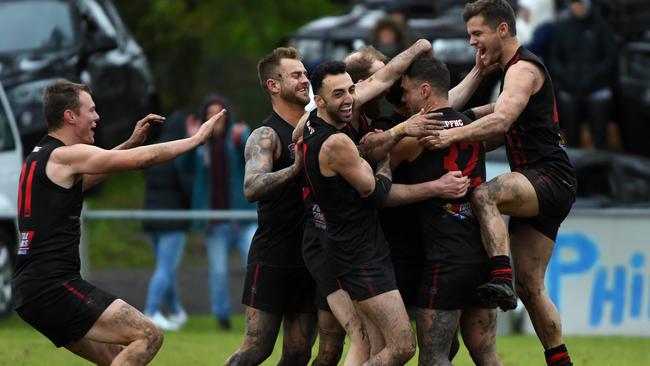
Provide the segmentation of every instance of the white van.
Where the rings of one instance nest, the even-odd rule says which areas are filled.
[[[18,241],[17,218],[17,201],[18,183],[22,162],[22,146],[17,127],[3,88],[0,83],[0,317],[6,316],[12,312],[12,296],[11,281],[17,250]]]

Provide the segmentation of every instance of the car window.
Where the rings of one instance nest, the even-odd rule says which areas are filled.
[[[56,50],[73,46],[75,42],[76,35],[70,7],[67,2],[52,0],[33,0],[31,1],[16,1],[0,2],[0,53],[7,53],[38,50]]]
[[[15,143],[10,124],[8,112],[5,107],[5,103],[2,103],[2,99],[0,99],[0,151],[14,150],[15,146]]]
[[[103,9],[96,1],[90,0],[85,0],[84,3],[87,7],[89,11],[89,14],[93,19],[98,27],[107,35],[111,37],[116,38],[117,34],[116,30],[113,24]]]

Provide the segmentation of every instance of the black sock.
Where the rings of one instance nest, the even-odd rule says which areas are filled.
[[[555,347],[544,352],[546,360],[548,366],[572,366],[573,364],[571,361],[568,351],[565,345],[561,343],[561,345]]]
[[[489,258],[490,276],[490,282],[504,282],[512,285],[512,269],[510,264],[510,260],[509,256],[504,255],[500,255]]]

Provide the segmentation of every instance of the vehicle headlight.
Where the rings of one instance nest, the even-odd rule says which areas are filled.
[[[470,45],[467,39],[458,38],[454,39],[437,39],[432,42],[433,56],[446,63],[469,63],[473,64],[475,61],[476,49]]]

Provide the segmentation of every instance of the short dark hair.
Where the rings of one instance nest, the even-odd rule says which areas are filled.
[[[372,46],[365,46],[360,49],[348,55],[344,60],[346,66],[346,70],[351,77],[354,83],[358,82],[362,79],[366,79],[371,76],[370,71],[373,62],[377,61],[386,62],[388,57]]]
[[[450,86],[450,74],[448,69],[444,63],[430,56],[424,55],[414,60],[405,72],[405,76],[407,76],[416,82],[428,82],[434,90],[447,96]]]
[[[302,60],[299,51],[293,47],[278,47],[269,54],[263,57],[257,64],[258,76],[261,87],[268,92],[266,80],[276,78],[277,68],[279,66],[282,59],[289,59]]]
[[[49,132],[62,128],[64,111],[69,109],[78,114],[80,113],[80,103],[79,96],[82,90],[90,94],[91,90],[87,85],[74,83],[66,80],[61,80],[48,85],[44,90],[43,105],[43,109]]]
[[[346,73],[346,64],[341,61],[330,61],[321,64],[314,68],[310,75],[310,80],[313,91],[315,95],[319,94],[322,90],[323,82],[324,78],[329,75],[337,75],[341,74]]]
[[[491,27],[495,29],[500,23],[505,22],[508,26],[509,32],[512,36],[516,36],[516,23],[514,10],[506,0],[478,0],[467,3],[464,8],[463,15],[464,22],[466,22],[473,17],[479,15],[483,16],[487,24]]]

